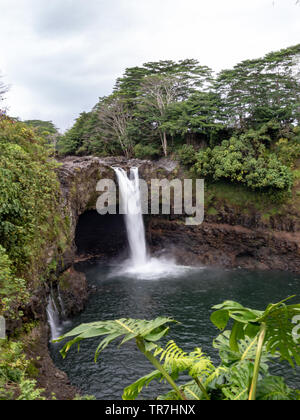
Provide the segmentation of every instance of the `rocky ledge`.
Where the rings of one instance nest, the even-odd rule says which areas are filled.
[[[178,222],[158,219],[151,219],[148,230],[148,237],[153,250],[171,249],[180,264],[216,266],[230,268],[241,268],[271,270],[282,270],[300,272],[300,233],[293,233],[260,229],[251,229],[238,225],[234,226],[220,223],[210,223],[204,222],[201,226],[191,227]],[[179,247],[173,244],[181,244]]]

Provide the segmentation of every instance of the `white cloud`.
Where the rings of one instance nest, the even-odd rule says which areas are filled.
[[[126,67],[140,65],[145,62],[163,59],[174,59],[194,58],[216,70],[227,68],[244,59],[258,57],[268,52],[299,43],[299,28],[300,7],[295,5],[294,0],[276,0],[274,8],[271,0],[127,0],[0,0],[0,34],[1,40],[0,67],[6,75],[6,82],[13,85],[7,99],[11,114],[18,115],[22,118],[39,118],[53,121],[63,129],[71,125],[75,117],[84,110],[89,110],[96,102],[99,96],[107,94],[112,90],[116,77],[121,75]]]

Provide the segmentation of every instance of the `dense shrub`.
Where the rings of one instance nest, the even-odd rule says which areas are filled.
[[[0,343],[0,400],[42,400],[46,399],[42,395],[43,389],[39,389],[32,373],[35,369],[25,355],[23,345],[20,341],[14,341],[2,340]]]
[[[11,317],[14,317],[21,314],[18,310],[20,305],[26,303],[28,299],[28,295],[25,280],[16,277],[14,273],[14,269],[10,260],[3,247],[0,244],[0,315],[5,313]]]
[[[275,148],[276,155],[277,155],[279,160],[286,165],[293,167],[295,163],[296,160],[300,158],[300,137],[299,135],[291,139],[283,138],[282,138],[276,143]]]
[[[257,189],[264,190],[268,189],[281,190],[290,190],[293,184],[293,176],[291,170],[279,160],[277,156],[269,151],[264,143],[259,140],[252,132],[238,137],[233,137],[228,141],[223,141],[221,145],[201,151],[197,155],[197,160],[194,169],[198,176],[208,177],[216,181],[226,179],[231,182],[241,183],[252,189]]]
[[[181,149],[179,149],[178,154],[179,159],[182,164],[186,166],[189,166],[195,164],[196,160],[196,152],[193,146],[191,145],[186,145],[188,144],[184,145],[183,145]]]

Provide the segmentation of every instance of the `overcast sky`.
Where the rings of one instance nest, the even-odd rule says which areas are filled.
[[[0,0],[0,69],[5,77],[4,81],[11,86],[6,102],[10,115],[18,116],[22,119],[36,119],[51,120],[62,130],[69,128],[80,112],[90,110],[101,96],[111,93],[116,78],[122,75],[126,67],[141,65],[146,62],[167,59],[177,60],[188,58],[194,58],[216,70],[230,67],[243,59],[260,57],[268,52],[300,43],[300,6],[295,5],[295,0],[217,0]]]

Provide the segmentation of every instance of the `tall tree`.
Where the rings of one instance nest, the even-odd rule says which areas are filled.
[[[163,124],[166,120],[168,107],[177,101],[181,96],[181,86],[179,78],[173,75],[157,75],[159,74],[145,77],[141,85],[138,105],[140,110],[147,115],[150,119],[153,127],[157,129],[159,134],[164,155],[167,156],[168,152],[167,133],[165,128],[163,128]]]
[[[91,113],[82,112],[76,120],[74,124],[58,141],[57,146],[58,152],[63,155],[80,154],[81,151],[86,151],[85,146],[86,141],[88,137],[86,130],[86,126],[91,114]]]
[[[139,90],[145,78],[152,75],[169,76],[176,76],[181,82],[181,92],[182,98],[186,98],[196,90],[202,89],[212,81],[212,70],[206,66],[201,66],[197,60],[191,59],[186,59],[176,62],[169,60],[163,60],[156,62],[149,62],[140,67],[127,68],[123,76],[117,80],[114,90],[132,102],[137,98]]]
[[[223,100],[224,111],[228,117],[228,124],[242,129],[254,124],[262,124],[273,119],[275,119],[284,125],[289,124],[295,120],[299,121],[300,93],[299,77],[296,70],[299,63],[300,51],[300,43],[299,45],[268,54],[264,58],[253,60],[246,60],[238,64],[231,70],[224,70],[219,73],[216,83],[216,89]]]
[[[171,135],[179,135],[185,139],[188,144],[195,134],[208,143],[215,133],[224,128],[222,120],[224,118],[221,113],[219,107],[220,100],[217,94],[213,92],[197,92],[190,96],[186,101],[182,101],[174,104],[169,107],[166,121],[163,125]]]
[[[52,121],[32,120],[27,120],[23,122],[29,126],[33,128],[39,136],[45,138],[48,143],[54,146],[55,150],[60,136],[60,134],[58,130]]]
[[[135,108],[135,115],[143,125],[147,124],[149,128],[148,132],[152,135],[155,131],[159,136],[164,155],[167,156],[168,152],[168,129],[167,118],[170,107],[186,100],[197,92],[205,91],[210,87],[212,79],[212,71],[208,67],[200,65],[197,60],[189,59],[176,62],[168,60],[156,62],[145,63],[142,68],[138,68],[128,69],[125,78],[119,80],[117,85],[121,92],[126,97],[130,96],[130,91],[129,86],[134,87],[134,97],[132,97],[131,105]]]
[[[133,116],[126,101],[122,96],[116,93],[108,97],[101,99],[96,109],[100,125],[101,134],[104,139],[111,141],[117,139],[126,157],[131,157],[133,150],[133,144],[129,135],[129,125],[133,117]]]

